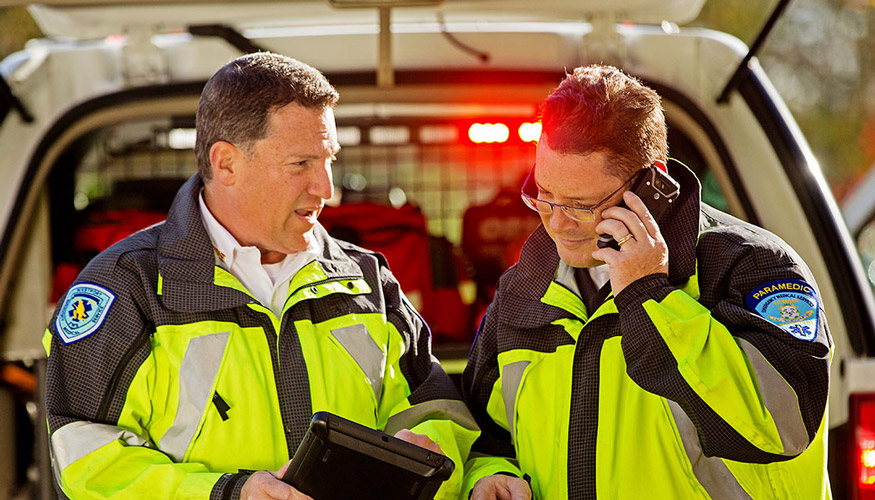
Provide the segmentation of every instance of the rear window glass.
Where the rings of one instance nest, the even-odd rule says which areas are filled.
[[[491,117],[472,119],[409,118],[389,120],[338,118],[338,135],[342,148],[332,169],[336,194],[319,218],[331,235],[383,253],[412,304],[419,310],[431,328],[437,349],[469,345],[494,292],[499,275],[517,260],[524,241],[540,222],[538,215],[522,205],[519,188],[535,159],[536,142],[540,130],[533,117]],[[70,241],[72,245],[53,245],[55,271],[52,300],[57,300],[92,256],[135,231],[164,219],[177,189],[195,170],[193,118],[189,116],[128,122],[108,127],[85,136],[66,152],[51,174],[52,230],[54,241]],[[718,208],[725,208],[725,200],[695,146],[679,132],[670,129],[671,156],[690,166],[703,181],[703,199]]]

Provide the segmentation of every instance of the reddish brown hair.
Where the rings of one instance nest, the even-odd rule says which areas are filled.
[[[611,66],[590,65],[577,68],[563,80],[557,88],[545,99],[540,108],[543,130],[550,148],[559,153],[584,155],[599,151],[608,153],[612,165],[616,167],[615,175],[619,178],[624,178],[658,160],[664,161],[668,153],[666,124],[659,95],[636,79]]]

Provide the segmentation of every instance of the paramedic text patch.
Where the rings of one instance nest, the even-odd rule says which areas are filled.
[[[763,318],[778,326],[800,340],[811,341],[815,339],[817,335],[819,305],[814,287],[803,281],[786,279],[771,281],[755,288],[746,298],[747,305]]]

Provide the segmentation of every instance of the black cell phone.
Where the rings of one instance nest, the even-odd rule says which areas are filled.
[[[655,165],[651,165],[639,175],[630,190],[640,197],[658,224],[662,216],[679,196],[680,192],[680,185],[662,169]],[[601,234],[597,242],[598,248],[612,248],[619,251],[619,246],[611,234]],[[624,202],[618,205],[627,208]]]
[[[448,479],[454,469],[454,462],[445,456],[406,442],[377,430],[366,427],[325,411],[313,414],[309,428],[297,450],[282,480],[317,500],[346,500],[353,498],[360,500],[431,500],[444,480]]]

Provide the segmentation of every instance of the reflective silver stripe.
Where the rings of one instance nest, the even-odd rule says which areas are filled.
[[[426,420],[451,420],[467,429],[474,430],[480,430],[464,402],[457,400],[430,400],[416,405],[390,417],[387,422],[385,432],[392,435],[403,429],[409,429]]]
[[[385,353],[372,338],[364,324],[355,324],[331,330],[332,335],[337,339],[350,354],[365,374],[371,385],[379,403],[386,360]]]
[[[695,426],[688,416],[676,402],[667,399],[684,447],[690,461],[694,473],[698,481],[712,498],[717,499],[751,500],[750,496],[741,486],[720,457],[707,457],[703,454]]]
[[[515,439],[514,425],[515,407],[515,401],[524,372],[531,361],[523,360],[514,362],[504,366],[501,374],[502,386],[502,393],[505,405],[508,425],[510,430],[512,440]]]
[[[159,441],[159,448],[176,462],[182,462],[203,414],[209,403],[213,384],[223,358],[230,331],[194,337],[189,344],[180,366],[179,375],[179,390],[177,412],[173,424]]]
[[[107,424],[101,424],[82,421],[76,421],[61,427],[52,434],[51,441],[56,475],[78,460],[99,449],[117,440],[121,440],[130,446],[148,446],[147,440],[131,431]]]
[[[809,444],[809,436],[805,427],[796,393],[789,384],[753,345],[743,339],[737,338],[738,342],[746,354],[753,367],[764,404],[772,416],[780,436],[784,452],[780,455],[789,456],[796,456],[806,449]]]

